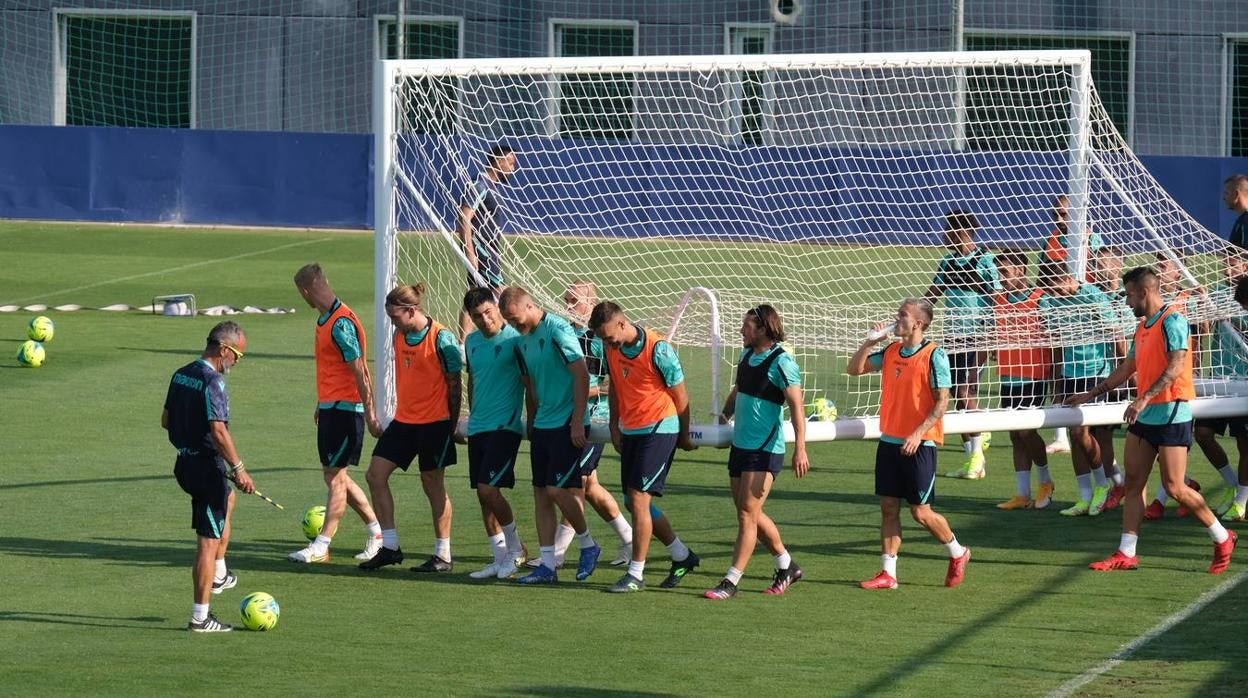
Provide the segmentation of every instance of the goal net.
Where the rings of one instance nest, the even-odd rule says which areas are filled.
[[[879,404],[879,376],[847,377],[844,368],[872,323],[893,318],[902,299],[936,293],[936,317],[928,337],[950,349],[987,359],[981,372],[955,372],[955,378],[978,386],[978,412],[948,417],[946,431],[1119,421],[1123,408],[1004,410],[1000,387],[1022,376],[1047,379],[1062,370],[1049,364],[1055,348],[1080,373],[1103,373],[1098,356],[1110,369],[1135,323],[1116,285],[1123,270],[1148,264],[1164,271],[1165,292],[1191,319],[1203,396],[1198,415],[1248,410],[1248,402],[1236,396],[1246,352],[1228,279],[1239,269],[1239,256],[1182,210],[1149,174],[1113,127],[1091,83],[1087,51],[525,59],[379,62],[375,85],[377,326],[387,328],[382,299],[393,283],[423,281],[430,287],[429,312],[452,325],[470,276],[458,229],[461,205],[473,206],[496,145],[515,151],[518,170],[487,184],[498,205],[492,221],[501,231],[501,271],[508,284],[526,287],[548,311],[563,313],[562,293],[572,281],[589,280],[639,322],[672,334],[686,369],[696,422],[708,422],[729,387],[741,345],[736,331],[748,309],[767,302],[781,313],[809,405],[819,398],[834,402],[842,419],[811,424],[811,438],[873,436]],[[1001,287],[1001,261],[1014,256],[1024,262],[1021,288]],[[1049,292],[1033,311],[1019,301],[1037,284]],[[390,372],[389,343],[377,341],[379,374]]]

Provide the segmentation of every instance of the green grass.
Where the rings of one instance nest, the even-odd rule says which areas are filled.
[[[737,600],[716,605],[698,598],[727,568],[735,529],[721,450],[679,455],[661,506],[705,564],[678,589],[620,597],[601,593],[618,572],[602,569],[588,583],[536,589],[469,581],[465,573],[484,563],[487,549],[465,475],[465,452],[448,475],[455,515],[456,574],[416,580],[403,568],[362,575],[350,560],[363,536],[358,520],[345,518],[331,564],[299,568],[283,558],[301,544],[301,510],[323,501],[323,486],[314,460],[312,318],[289,282],[295,268],[314,258],[324,263],[336,288],[371,326],[371,237],[351,234],[7,224],[0,226],[0,303],[144,304],[157,294],[190,291],[205,305],[224,303],[299,307],[297,314],[239,316],[249,336],[249,355],[230,376],[235,438],[260,487],[288,508],[281,513],[255,498],[240,498],[229,560],[240,586],[214,599],[214,610],[229,620],[244,593],[267,590],[280,601],[284,614],[275,632],[201,636],[186,633],[193,543],[187,500],[171,477],[173,454],[159,427],[160,408],[170,372],[196,355],[215,318],[166,318],[136,313],[49,313],[58,324],[46,367],[19,369],[13,357],[31,313],[0,314],[0,647],[0,687],[20,695],[205,693],[243,687],[271,694],[400,692],[470,695],[1043,695],[1090,668],[1224,580],[1204,574],[1211,545],[1199,525],[1171,517],[1145,528],[1139,573],[1098,576],[1085,563],[1114,549],[1119,517],[1070,520],[1048,511],[1002,512],[991,506],[1013,493],[1004,433],[989,453],[989,478],[979,482],[939,481],[937,507],[975,554],[964,587],[943,589],[944,551],[907,521],[897,592],[867,593],[854,585],[878,569],[876,501],[872,494],[872,444],[814,444],[811,475],[797,482],[786,471],[767,506],[807,577],[783,598],[763,596],[771,560],[756,554]],[[1082,690],[1085,695],[1240,695],[1248,686],[1248,644],[1241,639],[1246,595],[1239,587]],[[416,476],[399,474],[393,480],[404,548],[415,559],[431,546],[428,510]],[[522,489],[512,495],[522,534],[535,547],[530,499]],[[1059,505],[1075,490],[1066,457],[1056,457]],[[647,576],[653,585],[667,567],[663,549],[655,543]],[[617,459],[609,455],[601,469],[607,486],[618,488]],[[1194,474],[1209,484],[1216,480],[1202,457],[1194,454]],[[960,460],[954,448],[940,454],[946,469]],[[606,542],[611,534],[596,518],[591,527]]]

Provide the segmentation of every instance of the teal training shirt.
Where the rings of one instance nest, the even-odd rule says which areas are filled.
[[[580,344],[586,360],[589,379],[588,384],[592,394],[593,389],[601,387],[603,379],[607,377],[607,369],[605,360],[603,340],[594,336],[588,328],[573,325],[573,329]],[[586,411],[588,422],[605,422],[609,417],[609,406],[607,394],[601,393],[588,397]]]
[[[502,329],[492,337],[487,338],[479,330],[471,332],[465,339],[466,366],[472,381],[472,392],[467,432],[469,436],[503,429],[523,434],[524,389],[521,379],[517,349],[518,332],[509,325],[504,325]]]
[[[666,387],[672,388],[684,382],[683,369],[675,350],[667,340],[659,340],[654,347],[653,362]],[[671,416],[657,422],[633,429],[621,429],[621,434],[636,435],[653,433],[662,434],[679,434],[679,417]],[[644,348],[645,338],[645,328],[634,324],[638,332],[638,339],[634,342],[623,346],[619,349],[625,357],[632,359],[637,357]]]
[[[999,272],[995,264],[995,257],[992,252],[977,246],[966,256],[950,251],[940,261],[931,285],[940,289],[946,307],[945,330],[947,336],[956,337],[975,336],[982,332],[985,324],[991,319],[992,294],[1001,290]]]
[[[573,378],[568,369],[568,365],[585,358],[574,330],[566,320],[549,313],[543,313],[542,319],[530,333],[520,335],[517,341],[518,355],[521,360],[521,372],[528,376],[532,383],[537,406],[533,427],[541,429],[555,429],[569,424],[573,409]],[[585,417],[588,424],[589,415],[587,410]]]
[[[1233,308],[1234,316],[1227,320],[1216,322],[1211,337],[1210,376],[1216,378],[1235,378],[1242,379],[1248,376],[1248,355],[1244,348],[1245,337],[1248,337],[1248,319],[1234,300],[1234,286],[1220,286],[1209,293],[1210,303],[1216,308]]]
[[[735,399],[733,440],[732,445],[740,449],[782,454],[786,451],[782,427],[784,406],[738,392]],[[783,390],[790,386],[801,384],[800,368],[790,352],[784,352],[768,367],[768,379],[774,386]],[[743,349],[738,359],[738,364],[743,360],[748,360],[750,366],[759,366],[773,353],[781,350],[780,345],[775,345],[766,352],[755,353],[749,348]]]
[[[947,353],[943,347],[938,347],[933,350],[931,357],[932,370],[929,381],[932,388],[952,389],[951,369]],[[885,348],[868,355],[868,365],[874,371],[880,371],[883,366],[884,350],[889,346],[885,344]],[[900,347],[900,353],[902,357],[910,357],[923,348],[924,342],[912,347]],[[888,443],[903,444],[904,440],[881,434],[880,440]],[[921,445],[934,446],[935,442],[925,439]]]
[[[1186,401],[1172,401],[1146,405],[1136,418],[1139,423],[1149,425],[1162,425],[1192,421],[1191,405]],[[1190,336],[1188,322],[1184,315],[1177,311],[1165,317],[1163,328],[1167,353],[1179,350],[1190,350],[1189,341]],[[1167,306],[1163,306],[1158,312],[1145,321],[1145,327],[1152,327],[1165,311]],[[1132,342],[1127,356],[1134,359],[1135,351],[1134,342]],[[1137,388],[1140,394],[1148,390],[1151,386],[1139,385]]]
[[[1039,305],[1043,326],[1054,346],[1061,348],[1062,358],[1057,374],[1060,378],[1094,378],[1105,377],[1110,373],[1113,350],[1112,337],[1107,341],[1106,333],[1115,325],[1116,318],[1110,297],[1093,284],[1081,283],[1076,293],[1066,296],[1050,293],[1040,298]]]

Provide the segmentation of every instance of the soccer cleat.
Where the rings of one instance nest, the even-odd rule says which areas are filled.
[[[498,577],[499,565],[492,562],[479,570],[469,573],[469,577],[473,579],[487,579]]]
[[[1144,520],[1159,520],[1163,518],[1165,509],[1164,505],[1159,500],[1153,500],[1146,508],[1144,512]]]
[[[544,565],[539,564],[537,568],[529,574],[516,580],[518,584],[526,585],[553,584],[558,583],[556,571]]]
[[[237,576],[231,571],[227,570],[225,577],[219,581],[214,578],[211,590],[213,594],[220,594],[225,590],[233,588],[237,585]]]
[[[981,479],[985,477],[986,473],[984,468],[985,460],[982,450],[971,454],[959,469],[946,473],[947,477],[963,479]]]
[[[1062,516],[1085,516],[1089,515],[1090,507],[1090,502],[1087,500],[1079,500],[1072,506],[1059,512]]]
[[[1216,515],[1221,516],[1226,513],[1234,502],[1235,488],[1228,488],[1222,489],[1217,498],[1212,502],[1207,502]]]
[[[1125,485],[1111,485],[1104,507],[1102,511],[1108,511],[1117,508],[1121,505],[1122,501],[1125,496]]]
[[[609,563],[611,567],[619,567],[627,564],[631,561],[632,549],[632,542],[630,541],[625,543],[621,543],[616,555],[614,559]]]
[[[366,540],[363,551],[354,555],[355,559],[363,561],[370,560],[378,553],[382,546],[382,538],[380,534],[375,536],[369,536]]]
[[[777,569],[772,583],[768,588],[764,589],[762,593],[769,595],[781,595],[785,593],[789,587],[802,579],[803,575],[802,569],[790,561],[789,567],[785,569]]]
[[[1070,444],[1068,439],[1055,439],[1054,441],[1046,445],[1046,453],[1050,454],[1069,453],[1071,449]]]
[[[384,566],[399,564],[403,562],[404,556],[401,549],[392,549],[382,546],[371,559],[361,562],[357,567],[362,570],[373,570],[378,569]]]
[[[310,545],[309,546],[289,554],[287,560],[300,563],[318,563],[327,562],[330,557],[328,549],[321,551],[314,550],[314,546]]]
[[[986,453],[989,449],[991,445],[992,441],[992,432],[982,432],[981,437],[981,451]]]
[[[1037,495],[1034,501],[1034,507],[1037,509],[1043,509],[1048,507],[1052,500],[1052,496],[1055,489],[1054,482],[1043,482],[1039,483],[1038,488]]]
[[[726,600],[735,597],[737,593],[737,586],[727,579],[723,579],[713,588],[708,590],[703,593],[703,598],[711,600]]]
[[[453,569],[453,563],[436,555],[430,555],[424,562],[419,565],[411,567],[410,571],[418,573],[450,573]]]
[[[1094,488],[1092,499],[1089,503],[1087,515],[1091,516],[1099,516],[1104,510],[1109,495],[1110,487],[1107,485]]]
[[[629,574],[625,574],[611,586],[607,588],[607,591],[613,593],[623,593],[636,592],[644,590],[644,581],[636,578]]]
[[[1129,557],[1120,550],[1116,550],[1111,556],[1103,560],[1090,563],[1089,568],[1096,571],[1133,570],[1138,569],[1138,556],[1132,556]]]
[[[892,576],[882,569],[876,576],[868,580],[860,581],[859,584],[860,588],[870,590],[893,589],[898,588],[898,581]]]
[[[529,559],[528,554],[527,546],[522,543],[520,551],[518,552],[509,551],[514,560],[516,568],[526,565]]]
[[[1245,520],[1247,512],[1245,507],[1233,501],[1227,511],[1221,517],[1223,521],[1230,522],[1241,522]]]
[[[187,630],[194,632],[207,633],[224,632],[228,632],[232,631],[232,626],[221,622],[210,612],[203,621],[192,621],[188,623]]]
[[[964,580],[966,567],[971,557],[971,552],[970,548],[964,548],[964,552],[959,558],[950,558],[944,583],[946,587],[955,587],[961,584]]]
[[[676,588],[683,580],[684,576],[698,567],[700,563],[700,559],[697,555],[690,551],[688,556],[683,560],[678,562],[673,560],[668,575],[659,585],[660,588]]]
[[[496,575],[497,579],[508,579],[518,572],[520,566],[514,558],[509,557],[497,566]]]
[[[602,551],[601,547],[596,544],[588,548],[581,548],[575,575],[576,581],[583,581],[587,579],[592,575],[596,568],[598,559]]]
[[[1232,554],[1236,546],[1238,535],[1231,530],[1226,541],[1214,544],[1214,550],[1213,559],[1208,569],[1209,573],[1217,575],[1225,571],[1228,567],[1231,561]]]
[[[1034,505],[1034,501],[1021,495],[1014,495],[1011,499],[996,505],[997,509],[1008,510],[1014,510],[1032,508]]]

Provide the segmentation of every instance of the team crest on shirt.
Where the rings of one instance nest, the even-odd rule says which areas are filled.
[[[627,367],[623,367],[622,372],[624,378],[628,377],[630,372],[630,368],[626,366]]]
[[[901,373],[901,369],[902,368],[898,367],[894,369],[894,376],[895,378],[899,378]]]

